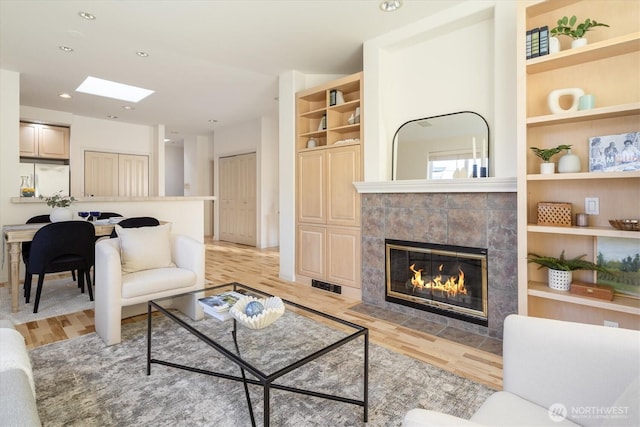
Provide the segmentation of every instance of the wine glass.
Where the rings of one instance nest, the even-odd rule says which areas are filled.
[[[77,213],[79,214],[78,215],[84,219],[86,221],[91,213],[85,211],[81,211]]]
[[[100,211],[90,211],[90,215],[91,215],[93,221],[97,221],[98,220],[100,215]]]

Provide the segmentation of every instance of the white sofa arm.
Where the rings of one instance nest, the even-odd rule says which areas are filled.
[[[205,249],[204,244],[192,238],[185,235],[172,234],[171,239],[171,243],[172,260],[179,268],[183,268],[194,272],[197,277],[197,284],[200,288],[204,286],[205,266]]]
[[[516,315],[510,315],[505,319],[503,364],[504,368],[503,389],[545,408],[560,404],[567,408],[569,419],[580,424],[586,423],[584,419],[572,419],[572,409],[579,411],[585,408],[611,408],[633,380],[640,376],[640,332],[631,330],[608,328],[602,326],[583,324]]]
[[[120,341],[120,327],[110,327],[109,322],[115,321],[120,322],[121,316],[122,282],[122,277],[120,251],[120,239],[118,238],[100,240],[96,243],[95,250],[95,322],[96,331],[107,343],[116,343]]]
[[[456,427],[473,426],[477,427],[483,425],[471,421],[450,415],[430,410],[420,409],[413,409],[408,411],[403,420],[402,427],[428,427],[447,426]]]

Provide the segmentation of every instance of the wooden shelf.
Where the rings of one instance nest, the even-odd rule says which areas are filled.
[[[342,126],[331,128],[330,127],[329,131],[340,133],[344,133],[357,132],[360,130],[360,125],[358,122],[357,124],[353,124]]]
[[[528,74],[534,74],[548,71],[560,68],[583,64],[611,57],[640,51],[640,32],[634,33],[591,44],[589,45],[531,59],[526,62],[526,70]]]
[[[640,232],[619,230],[612,227],[579,227],[575,226],[569,227],[539,226],[534,224],[529,224],[527,227],[527,231],[533,233],[564,234],[562,235],[577,235],[597,237],[614,237],[636,239],[640,239]]]
[[[359,99],[351,101],[342,103],[337,105],[331,106],[329,108],[330,111],[345,112],[350,111],[354,111],[356,107],[360,107],[360,101]]]
[[[572,173],[539,174],[527,174],[527,181],[552,181],[575,180],[584,180],[595,179],[599,180],[606,179],[629,179],[640,178],[640,171],[631,171],[627,172],[594,172]]]
[[[589,120],[596,120],[617,117],[622,117],[636,115],[640,114],[640,102],[597,108],[586,110],[563,113],[540,116],[531,117],[527,119],[526,123],[529,128],[534,127],[561,124],[581,122]]]
[[[300,117],[307,118],[314,118],[319,119],[317,118],[322,118],[322,116],[326,115],[327,112],[325,108],[320,108],[322,109],[318,109],[303,113],[300,114]]]
[[[614,300],[610,301],[576,295],[565,291],[557,291],[550,288],[546,283],[536,282],[529,282],[528,295],[540,298],[559,301],[569,303],[585,306],[593,307],[612,311],[636,315],[640,315],[640,300],[632,297],[623,296],[618,294],[614,295]]]

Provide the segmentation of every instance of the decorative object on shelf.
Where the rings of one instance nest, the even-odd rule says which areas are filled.
[[[76,199],[72,196],[68,196],[62,195],[62,191],[58,191],[51,196],[47,197],[40,195],[39,198],[45,200],[47,205],[53,208],[50,214],[50,218],[51,222],[69,221],[73,219],[73,213],[69,207]]]
[[[561,51],[561,46],[560,41],[557,37],[553,36],[549,38],[549,53],[552,54],[557,53]]]
[[[580,88],[565,88],[554,90],[548,95],[547,102],[550,112],[554,114],[576,111],[578,110],[579,102],[579,98],[585,94],[584,90]],[[563,96],[572,96],[572,102],[570,107],[564,110],[560,105],[560,98]]]
[[[333,106],[342,104],[345,102],[343,93],[342,91],[334,89],[330,91],[330,95],[329,106]]]
[[[572,277],[572,271],[581,270],[592,270],[610,273],[610,270],[605,267],[583,259],[586,254],[570,259],[565,258],[565,251],[563,250],[559,258],[548,256],[543,256],[533,253],[529,253],[527,259],[529,263],[534,263],[539,265],[539,269],[545,267],[549,270],[548,275],[549,287],[556,290],[567,291],[570,289]]]
[[[576,226],[583,227],[589,226],[588,225],[588,215],[585,213],[577,213],[576,216]]]
[[[551,29],[550,32],[552,36],[557,36],[564,35],[572,38],[572,48],[575,48],[583,46],[587,44],[587,39],[584,37],[587,31],[591,31],[596,27],[609,27],[609,25],[592,20],[588,18],[583,22],[575,26],[578,18],[574,15],[570,18],[564,16],[557,21],[557,26]]]
[[[595,284],[591,284],[579,282],[572,282],[570,289],[570,293],[582,296],[584,296],[611,301],[612,301],[614,297],[614,289],[612,286]]]
[[[636,171],[640,170],[640,132],[630,132],[623,134],[600,136],[589,138],[589,172],[613,172]]]
[[[283,301],[278,297],[271,297],[260,299],[251,296],[247,296],[242,298],[232,306],[229,312],[231,316],[244,326],[251,329],[261,329],[268,326],[274,322],[284,314],[285,309]],[[250,316],[246,314],[247,306],[253,302],[258,302],[263,306],[263,310],[257,315]]]
[[[586,110],[593,109],[595,106],[595,98],[593,94],[585,94],[579,98],[578,106],[578,110]]]
[[[309,138],[309,140],[307,142],[307,148],[313,148],[317,147],[317,141],[313,138]]]
[[[630,231],[640,231],[640,220],[636,219],[616,219],[614,220],[609,220],[610,225],[615,228],[619,230]]]
[[[327,118],[326,114],[324,115],[323,115],[319,123],[318,129],[316,130],[321,131],[326,130],[327,126]]]
[[[537,205],[537,225],[547,226],[571,227],[572,207],[571,203],[543,202],[539,202]]]
[[[558,162],[558,173],[575,173],[580,172],[581,168],[579,156],[576,155],[571,152],[571,149],[568,149],[566,153],[562,156],[560,158]]]
[[[637,239],[633,239],[616,237],[598,237],[596,244],[597,261],[599,265],[606,267],[608,271],[598,271],[595,282],[600,285],[608,285],[614,288],[615,293],[638,299],[640,299],[640,250]]]
[[[565,144],[552,148],[545,149],[536,147],[530,147],[534,154],[543,160],[543,162],[540,167],[540,174],[553,174],[555,171],[555,164],[550,161],[553,156],[565,150],[570,150],[571,145],[563,145]]]
[[[347,122],[350,124],[354,124],[355,122],[355,115],[353,112],[348,119]]]
[[[32,187],[29,182],[29,176],[21,176],[20,193],[21,197],[33,197],[35,194],[35,188]]]
[[[356,107],[355,112],[355,123],[360,123],[361,114],[360,113],[360,107]]]

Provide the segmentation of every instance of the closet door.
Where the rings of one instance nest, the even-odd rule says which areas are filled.
[[[138,155],[131,155],[119,154],[118,159],[118,170],[119,196],[135,197],[138,196],[148,196],[149,192],[148,188],[149,176],[148,156]]]
[[[84,190],[85,197],[94,196],[118,196],[118,153],[112,153],[85,151],[84,174],[85,179]]]
[[[236,210],[237,218],[236,241],[238,243],[254,246],[256,245],[256,153],[252,153],[246,155],[236,156],[236,163],[237,197]]]
[[[236,216],[236,208],[235,191],[234,187],[236,183],[234,172],[235,157],[219,158],[219,212],[220,218],[219,222],[220,232],[220,240],[235,242]]]

